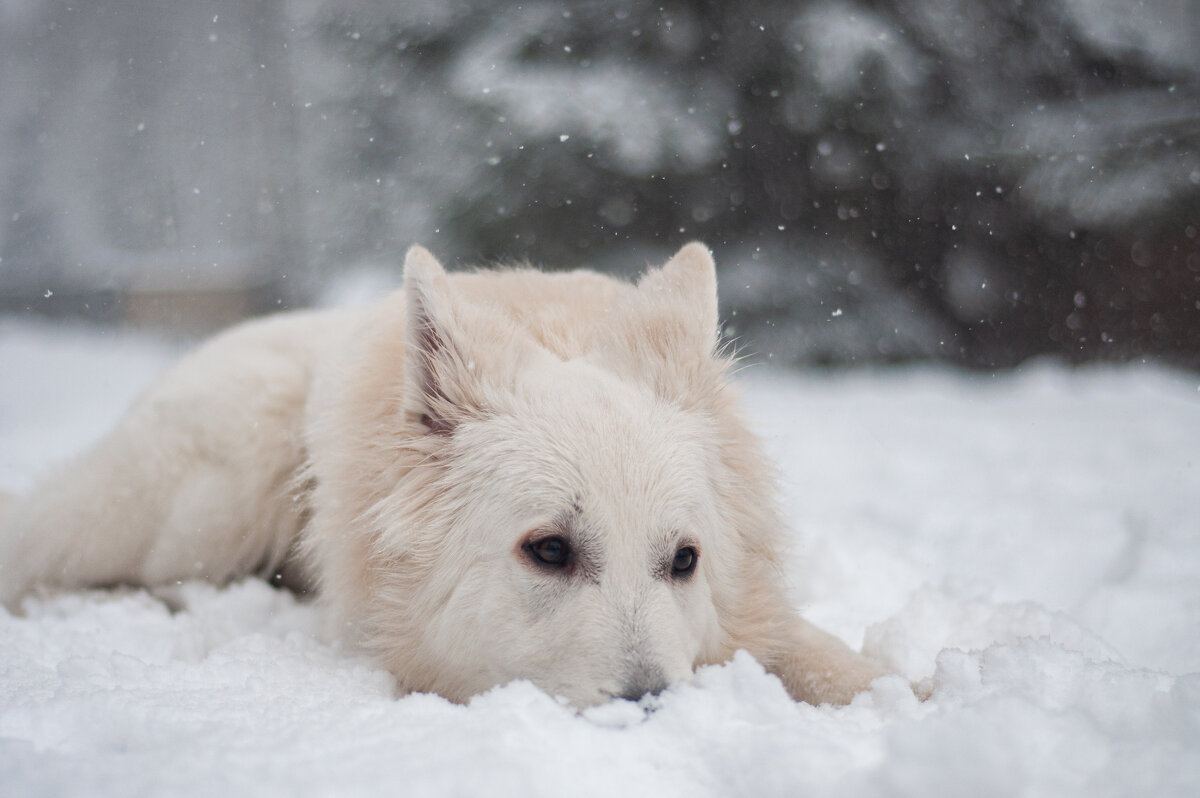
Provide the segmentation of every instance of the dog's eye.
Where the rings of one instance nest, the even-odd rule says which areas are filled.
[[[526,545],[526,550],[533,559],[543,565],[555,568],[561,568],[567,565],[570,552],[570,547],[567,541],[561,537],[554,536],[541,539]]]
[[[672,564],[672,575],[676,577],[683,577],[691,574],[694,570],[698,558],[698,554],[695,548],[691,546],[686,546],[679,549],[675,555]]]

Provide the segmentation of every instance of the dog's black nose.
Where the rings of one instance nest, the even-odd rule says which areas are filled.
[[[636,702],[646,695],[657,696],[670,684],[658,669],[653,669],[646,672],[640,673],[636,677],[628,679],[618,694],[618,698]]]
[[[636,687],[628,687],[618,695],[619,698],[633,702],[637,702],[644,696],[648,694],[653,695],[657,695],[662,689],[646,690]]]

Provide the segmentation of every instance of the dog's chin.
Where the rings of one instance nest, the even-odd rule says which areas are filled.
[[[619,697],[613,692],[607,691],[600,687],[590,687],[575,683],[566,683],[561,680],[529,678],[530,682],[541,691],[560,702],[578,711],[605,704]]]
[[[534,681],[535,685],[551,696],[565,703],[576,710],[581,711],[615,702],[628,702],[648,706],[654,702],[661,690],[645,691],[623,689],[615,685],[607,687],[597,687],[581,689],[580,685],[544,685]]]

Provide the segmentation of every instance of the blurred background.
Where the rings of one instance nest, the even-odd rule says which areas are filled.
[[[1003,368],[1046,353],[1071,361],[1153,359],[1200,369],[1200,12],[1194,0],[870,0],[839,2],[535,2],[511,5],[484,0],[175,0],[0,0],[0,313],[148,327],[175,335],[203,333],[243,316],[379,291],[397,282],[404,249],[420,241],[452,266],[525,259],[549,267],[587,266],[631,275],[697,237],[716,250],[725,319],[749,353],[784,364],[844,364],[935,359],[978,368]]]

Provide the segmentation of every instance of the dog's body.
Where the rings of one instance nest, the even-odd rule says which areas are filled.
[[[447,276],[428,252],[414,247],[405,263],[405,288],[369,310],[296,313],[249,323],[216,338],[182,361],[141,398],[107,438],[6,510],[0,537],[0,599],[10,605],[35,585],[167,584],[194,577],[215,581],[281,568],[314,584],[333,617],[395,674],[402,690],[434,691],[456,701],[522,677],[581,706],[655,691],[743,648],[754,654],[800,701],[845,703],[882,671],[797,616],[786,601],[779,565],[783,542],[770,469],[741,419],[717,344],[715,273],[708,250],[693,243],[635,286],[587,272],[551,275],[525,270]]]

